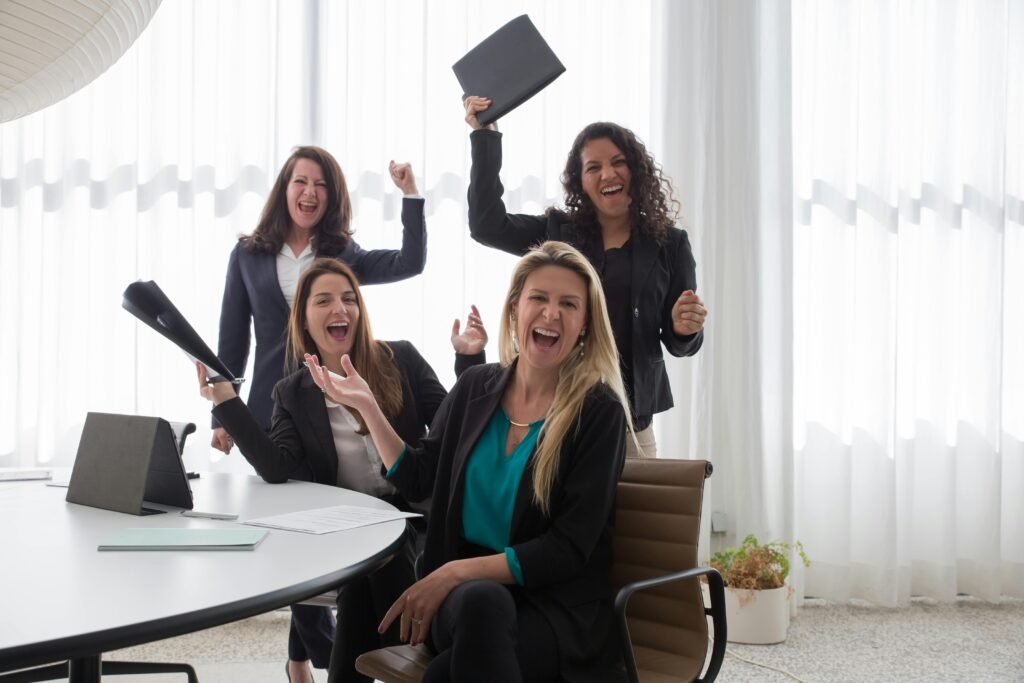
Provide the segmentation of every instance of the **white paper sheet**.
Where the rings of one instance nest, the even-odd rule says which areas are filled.
[[[401,519],[422,516],[416,513],[356,506],[342,505],[301,511],[285,514],[246,520],[242,524],[315,534],[323,534]]]

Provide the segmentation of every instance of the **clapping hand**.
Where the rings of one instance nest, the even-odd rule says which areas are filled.
[[[703,328],[708,312],[701,299],[693,290],[685,290],[679,297],[673,306],[671,313],[672,327],[674,333],[678,336],[685,336],[695,334]]]
[[[456,319],[453,325],[451,339],[452,346],[457,354],[473,355],[481,353],[487,344],[488,336],[477,307],[471,304],[471,311],[467,317],[465,329],[460,335],[460,320]]]
[[[399,164],[392,160],[389,165],[389,172],[392,180],[397,187],[402,191],[404,195],[418,195],[417,187],[411,164],[407,163],[401,163]]]

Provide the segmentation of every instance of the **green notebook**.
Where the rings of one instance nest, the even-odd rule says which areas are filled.
[[[110,550],[252,550],[267,536],[267,531],[254,529],[152,528],[127,528],[118,532],[97,547],[99,551]]]

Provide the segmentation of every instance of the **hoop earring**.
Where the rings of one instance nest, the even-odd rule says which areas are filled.
[[[520,348],[516,332],[513,328],[512,330],[512,341],[515,354],[520,354]]]

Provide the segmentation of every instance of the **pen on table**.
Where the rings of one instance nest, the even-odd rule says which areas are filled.
[[[199,518],[203,518],[219,520],[235,520],[239,517],[237,513],[227,513],[211,512],[192,510],[184,510],[180,512],[182,516]]]

